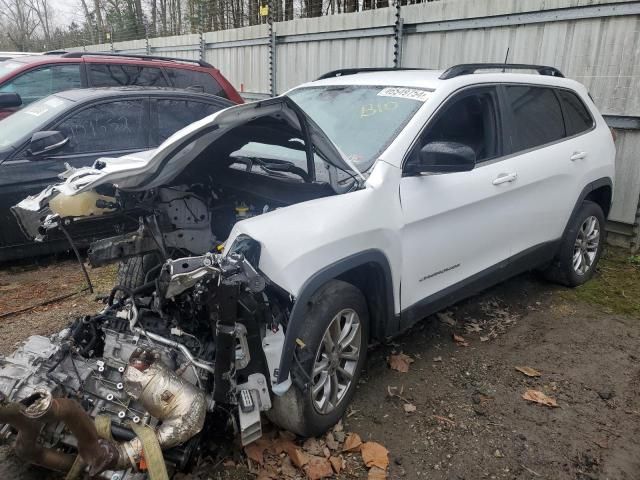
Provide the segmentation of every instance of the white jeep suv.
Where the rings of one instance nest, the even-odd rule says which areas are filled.
[[[100,159],[91,167],[66,171],[65,180],[13,208],[26,233],[41,238],[51,228],[70,228],[97,215],[137,216],[139,229],[95,242],[88,255],[94,265],[123,260],[117,285],[104,311],[73,329],[76,364],[98,358],[107,365],[126,365],[125,378],[134,360],[99,344],[134,345],[139,349],[161,350],[156,359],[170,351],[176,360],[168,368],[211,399],[202,408],[224,407],[238,417],[243,443],[260,436],[259,411],[265,411],[275,423],[303,435],[315,435],[330,427],[343,415],[357,385],[369,341],[394,336],[441,308],[530,268],[544,270],[549,278],[568,286],[580,285],[592,276],[603,246],[605,220],[612,200],[615,150],[611,133],[584,87],[549,66],[477,64],[455,66],[447,70],[339,71],[298,87],[277,98],[231,107],[180,130],[155,150],[114,159]],[[180,441],[193,437],[200,430],[193,428]],[[113,422],[125,422],[127,412]]]

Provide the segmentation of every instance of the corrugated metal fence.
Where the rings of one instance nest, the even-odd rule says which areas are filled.
[[[503,61],[509,48],[509,62],[543,64],[557,66],[564,74],[585,84],[609,123],[618,132],[617,185],[609,229],[622,235],[616,239],[638,249],[638,206],[640,195],[640,1],[599,0],[444,0],[413,5],[275,23],[272,28],[263,25],[223,31],[90,46],[86,50],[152,54],[205,60],[217,66],[238,89],[251,94],[281,93],[294,86],[313,79],[330,70],[348,67],[392,66],[442,68],[458,63]]]

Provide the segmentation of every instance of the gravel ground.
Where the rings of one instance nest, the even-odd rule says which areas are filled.
[[[640,304],[640,277],[637,258],[612,250],[602,262],[599,274],[589,285],[573,291],[547,284],[531,274],[520,276],[429,319],[388,345],[372,348],[366,371],[344,423],[345,431],[357,432],[364,441],[375,440],[390,450],[389,478],[430,479],[640,479]],[[0,271],[0,314],[67,292],[83,288],[78,266],[69,259],[33,270],[14,266]],[[94,295],[84,293],[50,305],[0,319],[0,353],[9,353],[18,341],[34,333],[50,333],[65,325],[73,315],[98,310]],[[0,451],[0,478],[28,480],[46,478],[44,471],[23,466],[4,446]],[[235,467],[215,467],[205,478],[253,478],[237,454]],[[557,409],[529,402],[521,397],[528,389],[539,390],[557,401]],[[413,360],[406,374],[389,369],[388,356],[404,353]],[[98,283],[98,293],[105,293],[113,279],[113,268],[89,272]],[[355,464],[338,478],[366,478],[366,470]],[[530,367],[542,374],[538,377],[528,377],[514,367]],[[404,404],[415,406],[415,411],[406,413]]]

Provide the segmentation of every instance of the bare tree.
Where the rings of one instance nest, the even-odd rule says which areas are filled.
[[[28,7],[25,0],[0,0],[0,17],[4,18],[8,27],[7,31],[7,35],[16,48],[22,51],[29,51],[32,37],[39,24],[37,17],[32,9]]]
[[[49,0],[26,0],[26,5],[34,12],[38,19],[44,37],[45,45],[51,45],[52,35],[52,12],[49,4]]]

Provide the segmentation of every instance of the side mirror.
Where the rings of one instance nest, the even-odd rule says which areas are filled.
[[[52,153],[67,144],[70,138],[64,136],[63,134],[57,131],[41,131],[36,133],[32,136],[27,153],[27,157],[37,157],[45,154]]]
[[[473,149],[466,145],[455,142],[441,141],[428,143],[420,150],[417,161],[410,162],[406,168],[406,173],[410,174],[429,173],[444,173],[463,172],[472,170],[475,166],[476,160],[476,155]]]
[[[10,92],[0,92],[0,108],[16,108],[22,106],[22,100],[19,94]]]

